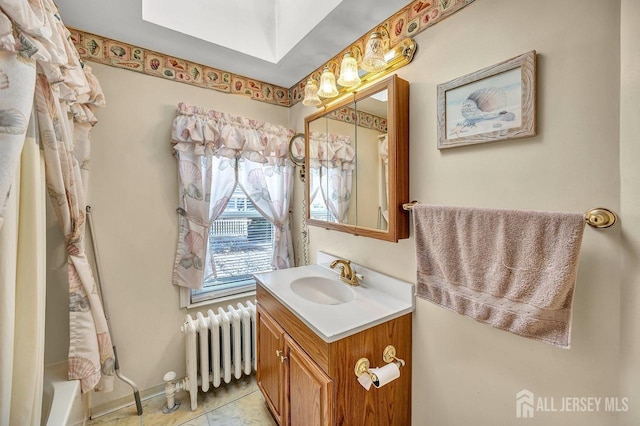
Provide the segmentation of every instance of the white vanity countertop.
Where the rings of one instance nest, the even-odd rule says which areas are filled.
[[[415,310],[414,284],[384,275],[353,263],[351,265],[354,271],[365,276],[359,286],[353,287],[341,282],[355,291],[355,300],[336,305],[326,305],[307,300],[294,293],[289,284],[296,279],[315,276],[338,280],[338,270],[331,270],[328,266],[336,257],[323,253],[318,253],[319,264],[279,270],[253,275],[260,284],[325,341],[330,343],[411,312]]]

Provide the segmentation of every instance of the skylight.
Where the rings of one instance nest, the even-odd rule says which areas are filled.
[[[238,1],[218,0],[183,0],[179,2],[172,0],[142,0],[142,20],[204,40],[272,63],[277,63],[302,39],[336,7],[340,4],[343,0],[325,0],[321,2],[314,0],[242,0]]]

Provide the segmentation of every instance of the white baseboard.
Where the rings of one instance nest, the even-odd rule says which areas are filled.
[[[90,419],[94,419],[100,416],[105,415],[129,406],[135,405],[133,394],[121,397],[109,402],[90,408]],[[165,384],[163,383],[147,389],[139,391],[140,395],[141,401],[147,400],[162,394],[164,394]]]

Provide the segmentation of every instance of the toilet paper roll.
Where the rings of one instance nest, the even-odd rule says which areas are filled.
[[[392,362],[384,366],[379,368],[374,368],[370,370],[377,377],[378,381],[373,381],[373,385],[377,388],[379,388],[400,377],[400,370],[397,364]]]
[[[371,377],[369,376],[370,375],[365,373],[358,377],[358,381],[368,392],[373,383]]]

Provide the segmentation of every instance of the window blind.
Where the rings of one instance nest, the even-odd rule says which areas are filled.
[[[245,193],[238,187],[235,191],[225,210],[221,216],[214,221],[209,232],[209,253],[213,258],[216,269],[217,277],[210,272],[205,274],[202,290],[192,290],[192,303],[249,291],[255,289],[255,282],[251,274],[273,270],[272,262],[274,247],[274,226],[260,214]]]

